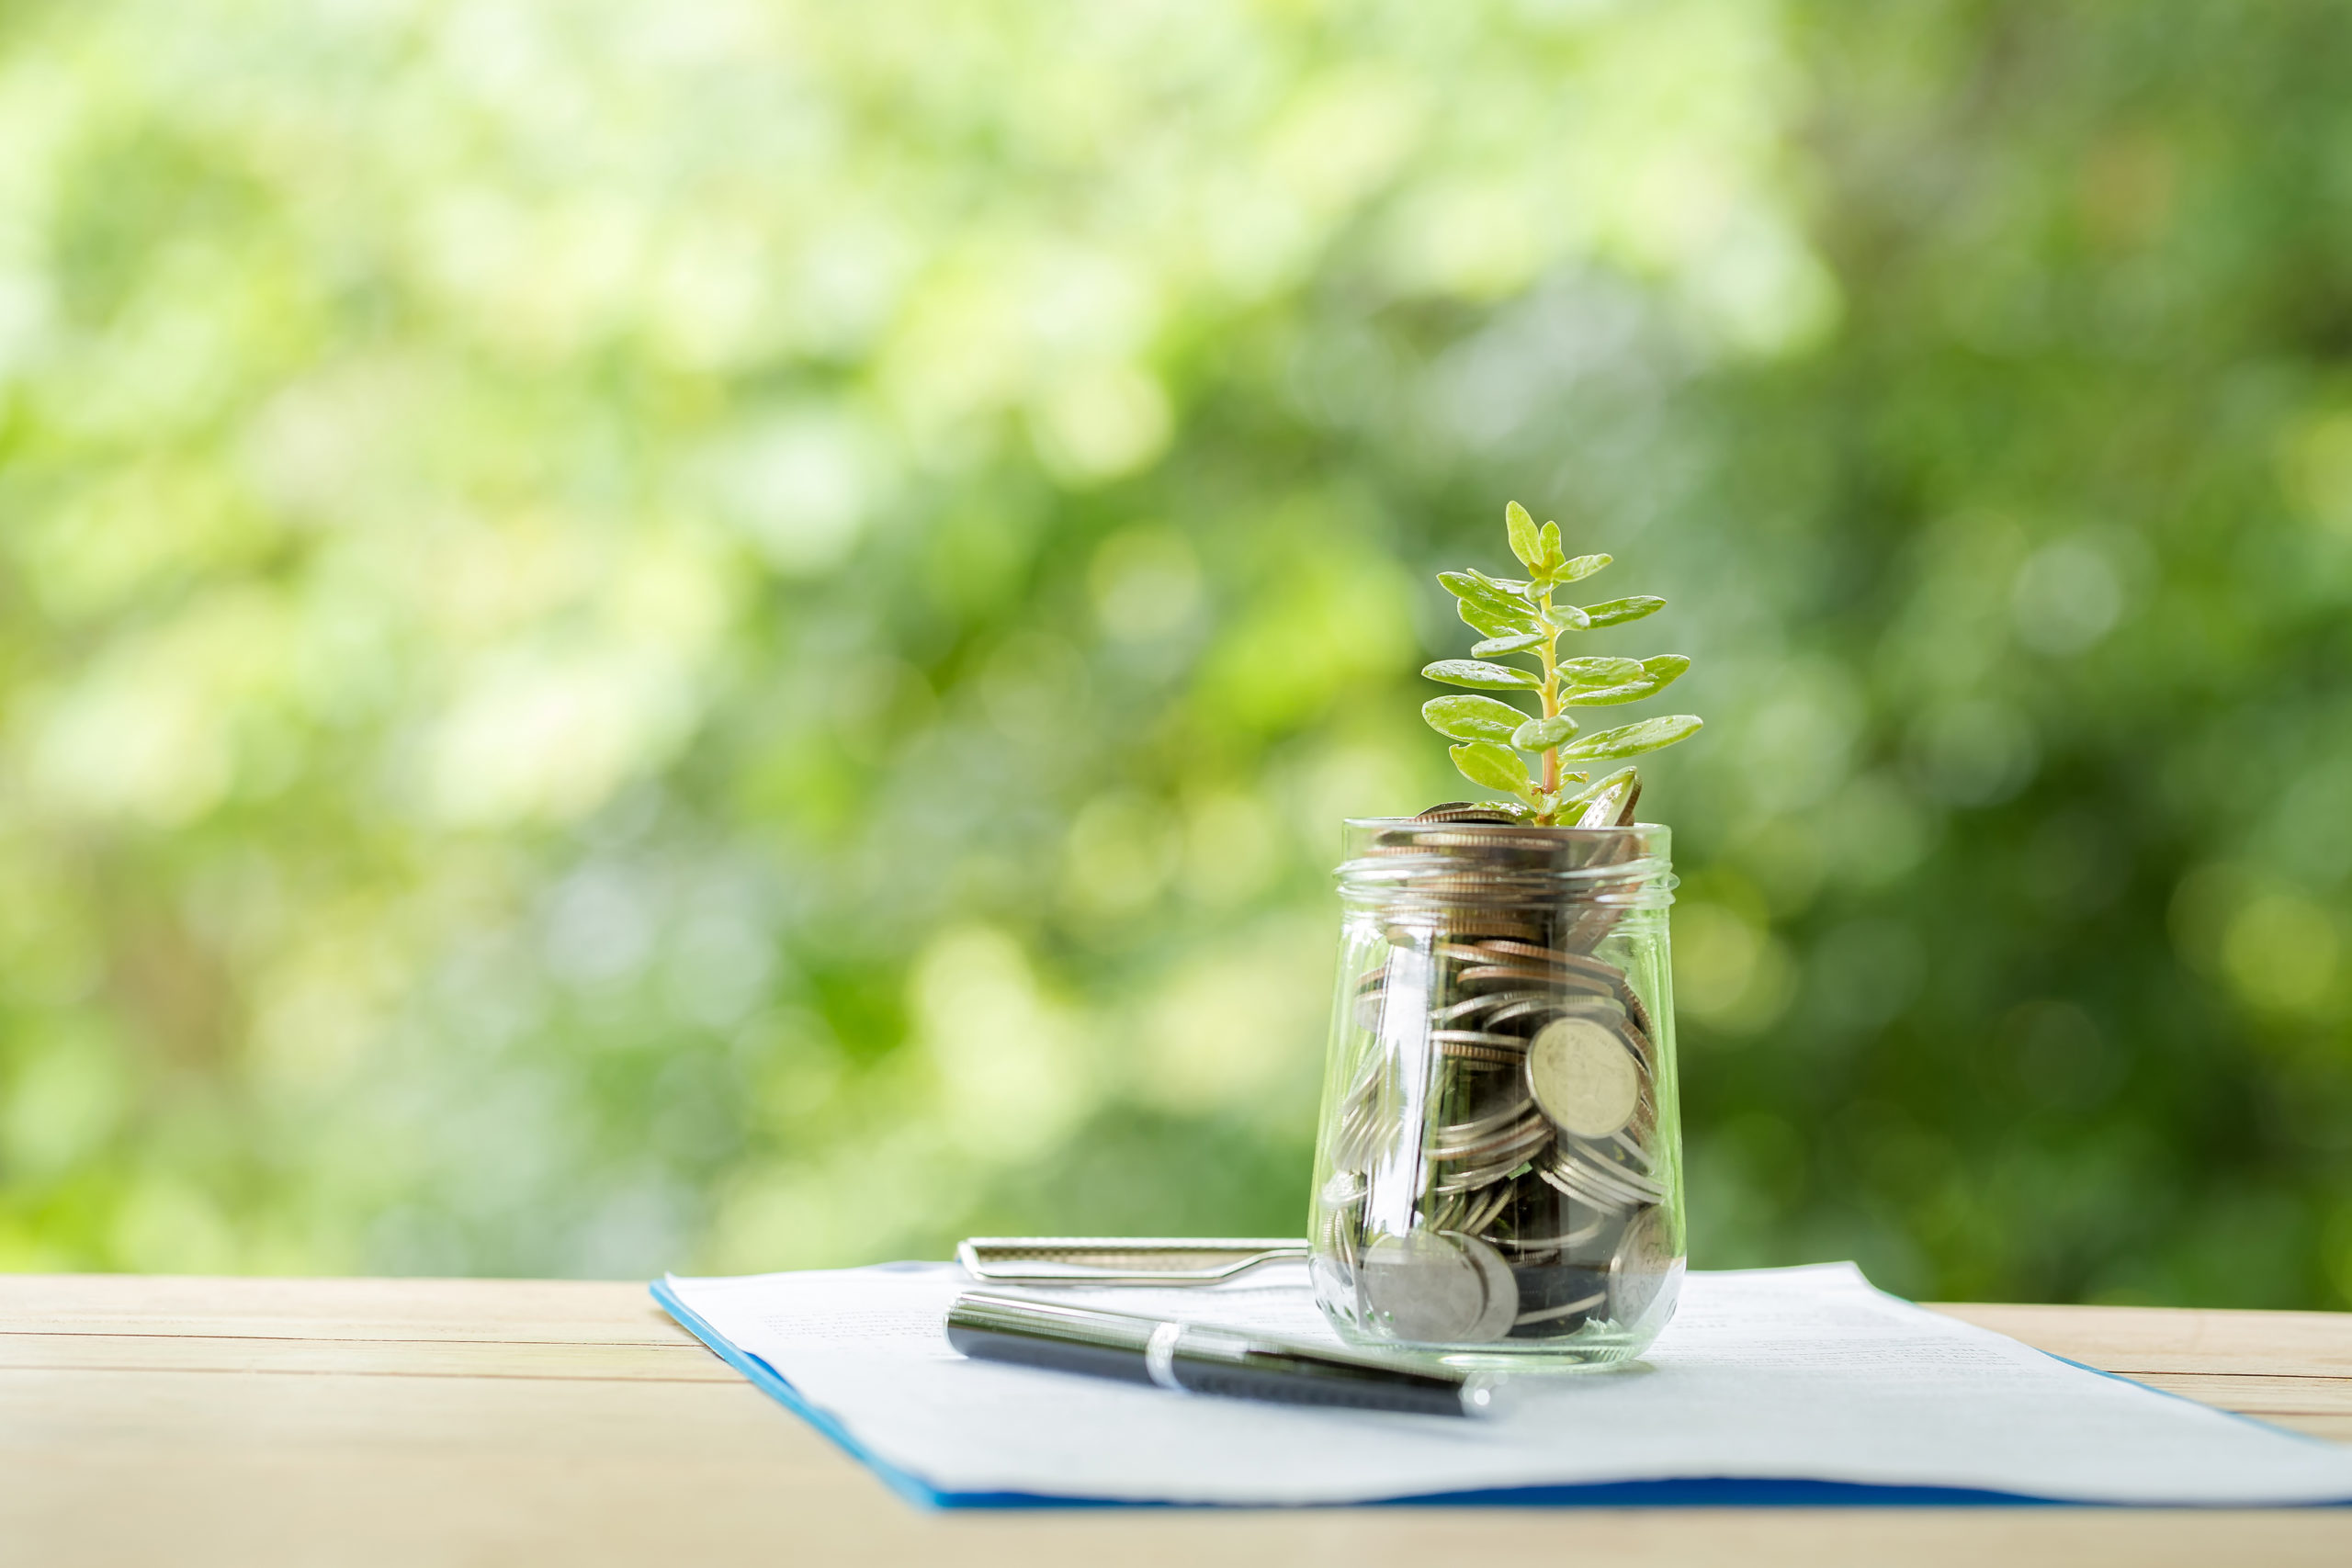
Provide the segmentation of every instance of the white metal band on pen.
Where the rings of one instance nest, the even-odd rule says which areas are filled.
[[[1183,1387],[1175,1378],[1173,1371],[1174,1356],[1187,1326],[1182,1322],[1161,1322],[1153,1328],[1145,1350],[1146,1369],[1151,1381],[1161,1388],[1182,1392]]]

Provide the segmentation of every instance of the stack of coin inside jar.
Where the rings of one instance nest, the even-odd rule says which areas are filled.
[[[1642,877],[1633,834],[1535,835],[1471,807],[1442,807],[1368,852],[1415,857],[1380,908],[1386,953],[1368,964],[1347,998],[1362,1045],[1347,1069],[1326,1148],[1328,1172],[1318,1196],[1318,1248],[1351,1279],[1359,1321],[1399,1340],[1458,1346],[1564,1338],[1596,1322],[1629,1326],[1644,1319],[1678,1261],[1679,1225],[1661,1128],[1662,1069],[1651,1012],[1625,970],[1604,955]],[[1562,897],[1563,872],[1577,891]]]

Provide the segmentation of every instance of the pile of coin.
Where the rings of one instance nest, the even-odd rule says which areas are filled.
[[[1644,1318],[1677,1258],[1659,1139],[1659,1067],[1650,1011],[1623,968],[1594,953],[1618,926],[1627,905],[1611,899],[1641,879],[1591,874],[1634,857],[1624,845],[1536,840],[1495,820],[1453,815],[1448,833],[1397,835],[1419,861],[1382,902],[1387,953],[1356,982],[1351,1004],[1363,1043],[1327,1137],[1330,1172],[1320,1194],[1321,1249],[1352,1281],[1362,1316],[1401,1339],[1456,1345],[1564,1337],[1598,1320],[1629,1327]],[[1576,897],[1561,897],[1559,855],[1587,854]]]

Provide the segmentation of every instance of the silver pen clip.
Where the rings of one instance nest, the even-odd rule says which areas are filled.
[[[957,1246],[957,1260],[976,1279],[992,1283],[1094,1285],[1205,1286],[1231,1280],[1270,1263],[1306,1259],[1308,1244],[1294,1238],[1087,1237],[969,1237]]]

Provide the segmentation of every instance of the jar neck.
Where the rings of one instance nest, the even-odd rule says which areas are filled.
[[[1353,818],[1345,825],[1345,858],[1336,871],[1342,898],[1351,905],[1382,908],[1402,903],[1589,903],[1618,908],[1663,908],[1670,904],[1677,880],[1671,871],[1669,829],[1655,823],[1613,829],[1544,828]]]

